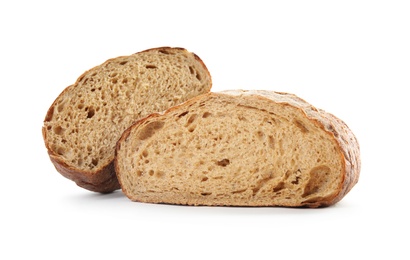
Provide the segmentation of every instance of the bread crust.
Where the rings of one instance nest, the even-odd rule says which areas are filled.
[[[75,182],[78,186],[94,192],[105,193],[109,193],[121,188],[116,176],[114,164],[114,153],[112,159],[108,164],[104,165],[93,171],[86,171],[78,169],[69,165],[51,148],[49,143],[47,143],[47,131],[44,125],[42,128],[42,134],[49,157],[56,169],[61,175]],[[51,120],[53,115],[56,103],[71,87],[79,82],[87,73],[96,68],[118,59],[125,57],[123,55],[118,57],[109,59],[103,63],[92,68],[84,72],[76,81],[76,83],[65,88],[54,101],[48,110],[44,120],[44,122]],[[150,48],[136,53],[136,54],[146,52],[158,50],[165,51],[177,50],[188,51],[184,48],[163,46],[165,47]],[[208,74],[210,82],[209,91],[212,85],[212,81],[210,73],[203,61],[194,53],[190,52],[194,57],[203,67],[204,71]]]
[[[306,117],[308,119],[325,131],[338,145],[340,158],[344,166],[340,176],[342,180],[336,192],[331,196],[325,197],[311,201],[306,201],[298,207],[307,207],[312,208],[325,207],[333,205],[342,199],[353,187],[358,182],[361,166],[359,142],[353,133],[343,121],[331,114],[322,110],[317,109],[304,100],[292,94],[282,92],[264,91],[227,90],[225,91],[204,94],[193,98],[179,105],[173,107],[161,113],[154,113],[138,121],[127,129],[123,134],[117,143],[116,154],[121,147],[121,143],[125,141],[129,136],[132,129],[142,124],[149,119],[170,113],[180,108],[189,106],[205,96],[209,97],[222,94],[226,95],[246,97],[252,96],[261,99],[267,99],[273,102],[279,103],[285,106],[291,106],[301,110]],[[124,193],[129,197],[127,190],[121,182],[121,178],[117,177],[119,181]],[[119,169],[118,162],[115,158],[115,167],[118,175]],[[284,206],[290,206],[294,207],[294,205],[281,205]],[[264,205],[267,206],[274,206],[272,205]]]

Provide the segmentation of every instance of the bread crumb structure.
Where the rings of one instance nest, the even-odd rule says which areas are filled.
[[[115,174],[113,164],[115,145],[124,130],[137,120],[155,112],[159,112],[181,103],[200,94],[209,92],[211,87],[211,77],[204,64],[196,55],[181,48],[174,48],[164,47],[148,50],[128,56],[111,59],[100,65],[84,73],[75,83],[64,90],[51,106],[44,121],[43,132],[44,140],[51,159],[59,172],[66,177],[75,181],[80,187],[99,192],[110,192],[120,187]]]
[[[116,163],[117,175],[124,192],[131,200],[144,202],[195,205],[265,206],[313,207],[328,206],[337,202],[351,189],[358,180],[360,168],[359,147],[356,138],[343,122],[330,114],[315,108],[294,95],[267,91],[227,91],[219,93],[209,93],[193,99],[162,114],[154,114],[140,121],[127,130],[118,143]]]

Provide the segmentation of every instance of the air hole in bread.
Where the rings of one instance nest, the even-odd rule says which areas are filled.
[[[240,189],[242,190],[237,190],[230,193],[234,194],[238,194],[243,193],[248,190],[246,189]]]
[[[93,158],[91,162],[93,164],[91,165],[97,166],[99,161],[99,159],[97,158]]]
[[[202,192],[201,195],[204,196],[208,196],[212,194],[212,192]]]
[[[302,197],[306,197],[320,191],[320,189],[326,189],[327,187],[326,183],[330,174],[330,170],[331,171],[329,167],[325,165],[321,165],[316,167],[315,167],[309,172],[310,178],[308,184],[305,186],[304,191]]]
[[[228,159],[224,159],[219,161],[218,162],[217,160],[216,165],[223,167],[225,167],[230,164],[230,160]]]
[[[300,129],[302,133],[308,133],[309,131],[305,125],[300,121],[298,120],[294,120],[295,125]]]
[[[278,193],[285,188],[285,183],[282,181],[280,182],[273,188],[273,192],[276,193]]]
[[[261,131],[257,131],[256,136],[257,134],[257,137],[261,140],[264,138],[265,134]]]
[[[85,75],[84,73],[81,77],[80,75],[80,79],[79,77],[78,82],[80,82],[84,79]]]
[[[146,125],[139,131],[138,135],[138,139],[140,140],[144,140],[149,138],[154,135],[156,131],[160,129],[164,126],[164,122],[159,121],[155,121]]]
[[[60,112],[62,112],[65,106],[65,103],[60,103],[57,107],[57,111]]]
[[[205,112],[202,116],[202,118],[207,118],[212,115],[210,112]]]
[[[145,67],[148,69],[155,69],[158,68],[154,65],[146,65]]]
[[[192,114],[188,119],[186,125],[187,126],[188,126],[194,122],[197,117],[197,114]]]
[[[87,117],[88,119],[92,118],[95,114],[95,109],[92,107],[87,107],[86,109],[87,113]]]
[[[256,185],[252,190],[252,195],[254,196],[264,187],[267,182],[273,179],[273,174],[271,173],[259,180],[258,181]],[[260,170],[258,169],[254,171],[257,172]]]
[[[200,82],[202,78],[201,77],[200,73],[199,73],[191,66],[189,66],[189,70],[192,75],[196,77]]]
[[[61,147],[57,147],[56,152],[58,153],[56,154],[63,155],[65,154],[65,149]]]
[[[171,53],[165,50],[159,50],[160,53],[168,55],[173,53]]]
[[[55,134],[60,135],[63,133],[63,128],[60,126],[55,126],[54,129],[53,128]]]
[[[200,74],[198,73],[197,72],[196,77],[200,82],[202,78]]]
[[[189,112],[190,111],[185,111],[187,112],[184,112],[177,116],[179,117],[179,118],[184,116],[188,114]]]
[[[123,61],[118,63],[121,65],[125,65],[128,61]]]
[[[295,184],[299,184],[299,180],[302,179],[298,176],[296,176],[295,180],[290,183],[297,185]]]
[[[265,118],[263,121],[268,124],[271,125],[273,125],[273,122],[277,121],[276,120],[272,118]]]

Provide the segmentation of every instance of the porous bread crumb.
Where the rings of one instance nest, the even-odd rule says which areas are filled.
[[[44,122],[43,133],[45,142],[50,154],[58,158],[60,165],[79,172],[75,175],[97,174],[113,161],[116,142],[126,128],[139,119],[151,113],[162,111],[198,95],[209,92],[211,85],[211,78],[204,64],[196,55],[181,48],[165,48],[153,49],[127,56],[110,59],[101,65],[91,69],[78,78],[76,83],[64,90],[51,107]]]
[[[270,92],[242,92],[229,92],[205,94],[171,110],[163,115],[153,115],[130,128],[118,142],[116,163],[117,173],[124,192],[131,200],[143,202],[200,205],[261,206],[306,206],[313,207],[330,205],[338,200],[345,183],[345,158],[333,133],[326,130],[320,122],[307,117],[305,113],[320,113],[315,108],[293,95]]]

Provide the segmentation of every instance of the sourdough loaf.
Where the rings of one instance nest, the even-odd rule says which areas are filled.
[[[360,168],[359,146],[356,138],[344,122],[327,112],[317,109],[295,95],[268,91],[225,91],[225,92],[205,94],[192,99],[163,113],[153,114],[139,121],[125,131],[117,144],[115,164],[117,176],[123,191],[131,200],[143,202],[195,205],[265,206],[310,207],[329,206],[341,200],[352,188],[358,180]]]
[[[144,51],[128,56],[124,56],[111,59],[87,71],[77,79],[75,83],[64,90],[57,98],[47,112],[42,130],[45,144],[51,161],[62,175],[76,182],[79,186],[89,190],[104,193],[113,191],[120,188],[113,166],[115,144],[125,129],[137,120],[155,112],[162,111],[198,95],[209,92],[211,87],[211,77],[205,65],[198,56],[182,48],[161,47]]]

